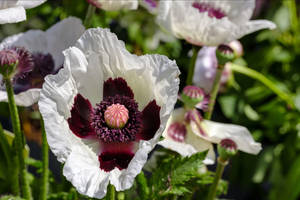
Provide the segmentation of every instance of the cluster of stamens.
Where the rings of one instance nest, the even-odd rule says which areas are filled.
[[[142,128],[141,112],[138,111],[138,106],[136,102],[132,98],[125,96],[115,95],[114,97],[110,96],[105,98],[101,103],[96,105],[92,117],[92,123],[91,123],[95,130],[98,138],[103,141],[107,143],[118,142],[126,142],[135,141],[136,135]]]

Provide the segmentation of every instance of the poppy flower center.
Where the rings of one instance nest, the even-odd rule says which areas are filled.
[[[105,97],[101,103],[97,104],[92,115],[92,122],[91,124],[95,130],[97,137],[101,140],[106,143],[122,142],[126,142],[135,141],[136,137],[136,134],[140,132],[142,128],[142,115],[140,111],[138,111],[138,105],[135,100],[129,97],[121,95]]]
[[[221,19],[227,15],[222,11],[219,9],[215,8],[211,5],[207,4],[209,3],[203,3],[195,2],[191,5],[195,8],[198,9],[199,12],[202,13],[207,12],[209,17],[219,19]]]
[[[119,129],[124,127],[127,122],[129,118],[129,112],[125,106],[117,103],[118,104],[113,104],[107,108],[104,114],[104,118],[107,125],[112,128],[116,128]]]

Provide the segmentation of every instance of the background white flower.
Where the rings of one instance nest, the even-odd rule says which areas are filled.
[[[57,71],[63,65],[64,57],[62,51],[74,44],[83,33],[85,29],[80,19],[74,17],[70,17],[64,20],[63,20],[51,27],[47,31],[35,30],[30,30],[24,33],[20,33],[6,38],[1,42],[0,46],[0,50],[12,46],[25,48],[27,50],[37,57],[43,64],[44,69],[39,69],[43,71],[52,70],[48,73],[53,73]],[[39,97],[40,90],[43,80],[38,80],[42,82],[36,87],[29,86],[27,82],[31,81],[29,76],[20,81],[21,83],[15,82],[15,90],[16,94],[15,97],[16,104],[20,106],[29,106],[38,101]],[[3,87],[0,91],[0,101],[7,101],[7,96],[6,92]],[[47,55],[51,55],[47,57],[50,61],[38,55]],[[35,74],[42,73],[41,71],[36,71]],[[0,83],[2,78],[0,74]]]
[[[47,0],[1,0],[0,3],[0,24],[10,23],[14,23],[26,20],[26,13],[25,9],[33,8],[45,2]]]
[[[167,124],[167,127],[163,134],[164,139],[158,143],[166,148],[170,149],[177,152],[183,156],[189,156],[195,153],[204,151],[209,150],[206,158],[204,161],[205,164],[213,164],[215,159],[215,155],[213,149],[212,143],[219,143],[223,139],[229,138],[237,144],[237,148],[242,151],[247,153],[254,154],[258,154],[262,148],[260,143],[255,142],[247,128],[238,125],[228,124],[219,123],[207,120],[202,120],[200,113],[196,110],[192,110],[188,112],[182,108],[176,108],[173,112]]]
[[[137,56],[131,54],[126,50],[123,42],[118,40],[116,36],[107,29],[88,29],[78,41],[75,47],[70,48],[64,52],[66,58],[63,69],[56,75],[48,75],[42,91],[39,106],[44,120],[49,145],[59,161],[65,163],[63,173],[79,192],[92,197],[101,198],[105,196],[107,186],[109,182],[115,186],[117,191],[127,189],[132,186],[135,176],[140,172],[146,161],[148,154],[157,143],[164,129],[177,98],[179,83],[179,71],[175,62],[169,60],[166,56],[154,55]],[[108,134],[106,138],[99,139],[102,132],[95,137],[95,130],[99,131],[98,122],[91,125],[90,112],[93,120],[100,116],[96,111],[108,97],[106,93],[124,91],[138,103],[138,110],[145,110],[153,99],[160,108],[159,117],[151,120],[156,120],[155,124],[151,124],[147,127],[142,127],[152,131],[159,118],[160,124],[154,132],[154,136],[134,142],[126,142],[122,141],[109,143],[104,141],[113,135]],[[108,157],[104,159],[102,155],[108,150],[123,155],[133,154],[130,159]],[[113,94],[110,99],[118,98],[119,95]],[[123,84],[115,84],[116,80]],[[108,128],[108,133],[114,129]],[[120,98],[126,98],[122,94]],[[90,111],[94,106],[94,112]],[[115,89],[104,89],[107,87]]]
[[[138,5],[138,0],[102,0],[87,0],[87,2],[99,8],[104,10],[113,11],[117,10],[126,9],[130,10],[137,9]]]
[[[185,40],[193,44],[201,46],[217,46],[223,43],[227,43],[240,38],[247,34],[251,33],[264,28],[274,29],[276,25],[270,21],[264,20],[250,20],[252,14],[255,7],[255,0],[234,0],[236,1],[228,0],[184,0],[180,1],[172,0],[167,1],[159,1],[159,8],[157,20],[159,24],[177,37]]]

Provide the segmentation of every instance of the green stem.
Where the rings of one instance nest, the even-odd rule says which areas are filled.
[[[224,68],[224,66],[219,65],[217,69],[215,78],[212,89],[210,95],[210,100],[208,108],[208,110],[205,114],[205,119],[210,120],[213,112],[217,95],[220,87],[221,79]]]
[[[209,191],[207,200],[214,200],[216,196],[217,190],[218,185],[222,177],[223,172],[226,165],[227,165],[228,161],[224,161],[219,158],[218,161],[215,177],[213,183],[210,188]]]
[[[87,29],[88,28],[91,26],[92,19],[94,14],[96,10],[96,7],[90,4],[89,5],[87,11],[87,13],[84,21],[84,25]]]
[[[14,98],[14,94],[12,84],[9,78],[4,78],[4,80],[7,92],[9,108],[11,116],[12,123],[13,129],[15,136],[16,149],[18,158],[20,182],[21,187],[22,195],[25,199],[30,200],[32,199],[29,183],[26,176],[27,176],[27,170],[25,164],[23,153],[24,145],[23,140],[23,136],[21,130],[20,122],[18,112],[17,106],[16,106]]]
[[[261,82],[262,83],[277,95],[288,104],[292,108],[296,107],[295,106],[293,100],[290,95],[284,92],[280,89],[270,80],[262,74],[254,70],[244,66],[240,66],[232,63],[229,64],[230,68],[234,71],[248,76]]]
[[[187,80],[186,81],[186,85],[191,85],[192,83],[194,72],[196,62],[199,50],[200,50],[200,47],[196,46],[193,46],[193,54],[191,59],[190,62],[188,70]]]
[[[49,185],[48,181],[49,173],[49,168],[48,170],[49,164],[49,151],[46,134],[44,126],[44,122],[42,116],[41,118],[41,122],[42,140],[42,161],[43,165],[42,176],[42,181],[40,193],[40,200],[46,200],[47,198],[48,191]]]
[[[149,189],[147,182],[147,180],[143,172],[143,170],[137,177],[136,182],[137,180],[138,187],[138,191],[139,195],[141,198],[142,199],[149,199],[150,190]]]
[[[19,186],[18,169],[18,165],[15,163],[18,162],[15,156],[13,154],[12,156],[11,148],[7,140],[6,136],[2,127],[1,122],[0,124],[0,143],[7,163],[8,172],[9,176],[9,180],[11,181],[12,191],[15,196],[19,196],[20,192]]]
[[[125,196],[124,192],[118,192],[117,196],[117,200],[125,200]]]
[[[109,184],[108,187],[107,195],[106,196],[106,200],[115,200],[115,192],[116,194],[115,187],[113,185]]]

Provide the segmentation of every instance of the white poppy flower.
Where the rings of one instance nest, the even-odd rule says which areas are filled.
[[[87,2],[94,6],[95,6],[98,8],[109,11],[114,11],[124,9],[128,10],[132,10],[137,9],[138,5],[138,0],[117,0],[119,1],[113,0],[87,0]]]
[[[146,8],[149,12],[153,14],[157,14],[158,10],[158,0],[140,0],[140,3],[142,7]]]
[[[234,141],[237,145],[237,149],[247,153],[254,154],[258,154],[261,149],[261,144],[255,142],[247,128],[241,126],[230,124],[224,124],[202,119],[201,114],[195,109],[187,112],[184,108],[179,108],[174,110],[168,122],[167,127],[163,134],[164,139],[158,143],[166,148],[167,148],[177,152],[183,156],[189,156],[197,152],[200,152],[205,150],[209,150],[207,157],[204,161],[205,164],[213,164],[215,159],[213,151],[212,143],[220,143],[222,139],[228,138]]]
[[[32,65],[32,70],[21,70],[20,74],[21,78],[14,77],[13,88],[14,86],[16,104],[20,106],[29,106],[37,102],[39,98],[41,88],[44,81],[44,77],[49,74],[54,74],[62,67],[64,58],[62,51],[73,45],[84,32],[85,28],[82,24],[80,19],[74,17],[70,17],[61,21],[50,28],[46,31],[36,30],[32,30],[8,37],[0,43],[0,51],[13,48],[18,50],[22,48],[22,51],[28,52],[30,58],[26,57],[19,58],[19,64],[18,68],[22,68],[23,66],[28,67],[28,65]],[[5,89],[0,87],[0,101],[7,101],[7,95]],[[25,64],[22,64],[26,58]],[[0,74],[0,83],[2,78]]]
[[[172,0],[168,1],[160,1],[159,4],[158,18],[157,19],[159,24],[177,37],[185,40],[193,44],[201,46],[217,46],[220,44],[227,43],[240,38],[247,34],[251,33],[264,28],[274,29],[276,25],[270,21],[264,20],[249,20],[255,7],[255,0],[238,0],[234,1],[226,0],[181,0],[183,1]]]
[[[195,65],[194,73],[193,78],[193,83],[197,86],[204,89],[208,94],[211,91],[216,74],[218,63],[216,55],[216,47],[207,47],[205,46],[199,51]],[[224,68],[221,78],[221,85],[220,90],[222,91],[224,88],[231,74],[231,71],[228,65],[225,65]]]
[[[47,0],[1,0],[0,3],[0,24],[13,23],[21,22],[22,21],[26,20],[26,13],[25,9],[29,9],[38,6],[46,1]]]
[[[177,99],[179,84],[179,71],[175,61],[170,61],[166,56],[154,55],[136,56],[127,51],[123,42],[118,40],[115,34],[106,29],[88,29],[78,41],[75,46],[64,51],[65,59],[64,68],[56,75],[47,76],[41,92],[41,97],[39,103],[40,111],[43,117],[49,145],[59,161],[65,163],[63,173],[66,177],[76,188],[80,193],[92,197],[101,198],[105,196],[109,182],[114,185],[117,191],[128,189],[132,186],[135,176],[139,174],[147,159],[148,154],[157,143],[164,129],[171,112]]]

